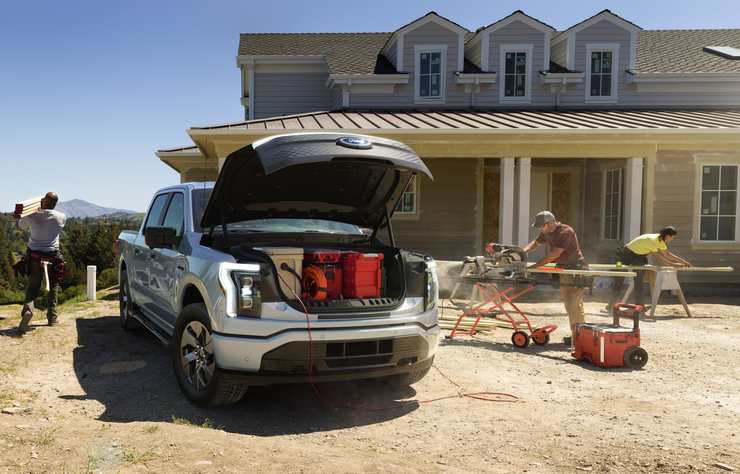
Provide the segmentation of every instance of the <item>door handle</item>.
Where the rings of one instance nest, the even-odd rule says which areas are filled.
[[[150,256],[151,259],[156,259],[157,257],[158,256],[154,253],[151,253]]]
[[[177,270],[184,271],[185,269],[185,267],[181,265],[178,265],[176,266]]]
[[[141,250],[137,248],[134,249],[134,253],[135,255],[139,255],[141,254]]]

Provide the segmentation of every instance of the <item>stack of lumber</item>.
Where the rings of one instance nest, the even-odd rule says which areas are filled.
[[[25,217],[37,211],[41,206],[41,202],[44,196],[38,196],[15,204],[15,208],[13,216],[17,219],[20,218]]]
[[[461,311],[446,309],[439,312],[439,325],[442,330],[453,330],[461,313]],[[476,327],[476,331],[481,334],[491,333],[496,327],[500,327],[501,323],[489,318],[482,318]],[[476,316],[465,316],[460,322],[457,329],[463,331],[468,331],[472,326],[476,320]]]

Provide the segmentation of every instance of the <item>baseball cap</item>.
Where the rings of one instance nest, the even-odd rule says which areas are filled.
[[[532,225],[532,227],[540,228],[546,223],[550,222],[554,222],[556,220],[554,215],[549,211],[541,211],[535,216],[535,220]]]

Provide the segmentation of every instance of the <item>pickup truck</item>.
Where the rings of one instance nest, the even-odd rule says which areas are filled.
[[[438,284],[434,260],[426,255],[396,248],[390,220],[409,182],[418,174],[433,178],[429,170],[412,149],[401,143],[377,137],[331,133],[300,133],[265,138],[228,155],[215,183],[184,183],[156,191],[139,231],[124,231],[119,235],[120,323],[124,331],[143,326],[170,347],[175,376],[184,395],[194,404],[210,406],[233,403],[241,399],[250,385],[380,378],[396,384],[412,384],[424,377],[431,368],[438,344]],[[330,296],[325,286],[336,275],[343,275]],[[316,255],[332,263],[309,263]],[[367,293],[358,294],[358,282],[363,280]]]

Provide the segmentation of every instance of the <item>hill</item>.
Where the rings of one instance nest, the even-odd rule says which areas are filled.
[[[96,218],[106,216],[122,217],[139,214],[137,212],[128,210],[104,207],[79,199],[72,199],[74,200],[64,201],[57,204],[56,209],[65,214],[71,218]]]

